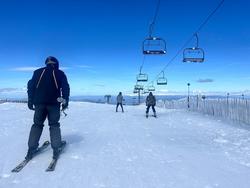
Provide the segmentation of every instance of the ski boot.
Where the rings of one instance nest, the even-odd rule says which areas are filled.
[[[53,159],[58,159],[59,156],[63,149],[66,144],[66,141],[62,141],[61,144],[62,145],[58,148],[53,149]]]
[[[153,116],[156,118],[157,116],[155,111]]]
[[[148,113],[146,113],[146,118],[148,118]]]
[[[28,151],[25,157],[26,160],[30,160],[34,157],[33,156],[37,151],[37,149],[28,149]]]

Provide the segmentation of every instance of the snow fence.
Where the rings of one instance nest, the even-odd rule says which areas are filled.
[[[199,112],[210,115],[220,117],[227,119],[228,119],[242,123],[250,124],[250,99],[228,98],[209,99],[193,96],[189,98],[189,106],[188,104],[188,100],[186,99],[174,100],[161,100],[157,102],[157,106],[159,107],[171,109],[187,109],[193,111]]]

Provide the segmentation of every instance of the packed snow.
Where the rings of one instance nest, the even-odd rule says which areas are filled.
[[[0,151],[1,155],[0,166],[0,188],[29,188],[33,187],[42,188],[134,188],[250,188],[250,134],[248,126],[230,122],[209,116],[183,110],[173,110],[156,107],[158,118],[150,117],[145,119],[145,106],[124,106],[125,113],[116,113],[114,105],[77,102],[70,102],[67,118],[62,115],[61,122],[62,137],[68,143],[58,162],[54,172],[45,172],[52,156],[52,149],[50,148],[37,156],[19,173],[10,172],[17,164],[23,160],[27,150],[27,141],[33,117],[33,111],[28,110],[26,104],[5,103],[0,105],[0,138],[1,144]],[[43,134],[41,138],[41,143],[49,138],[49,130],[46,122]]]

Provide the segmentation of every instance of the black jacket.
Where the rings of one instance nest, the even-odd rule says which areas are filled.
[[[30,102],[31,100],[33,104],[58,104],[57,99],[57,98],[62,96],[64,99],[68,100],[69,98],[70,90],[66,75],[65,75],[63,71],[59,70],[58,67],[55,67],[48,65],[45,67],[41,68],[34,71],[32,79],[28,82],[27,86],[28,90],[28,97]]]
[[[155,106],[156,104],[156,100],[155,96],[154,96],[150,94],[149,94],[146,99],[146,106]]]

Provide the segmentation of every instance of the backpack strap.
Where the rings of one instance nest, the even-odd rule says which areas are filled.
[[[58,85],[55,74],[55,73],[53,69],[53,76],[56,88],[58,89]]]
[[[43,76],[46,69],[44,69],[41,74],[38,82],[36,86],[36,88],[38,88],[41,80]]]

